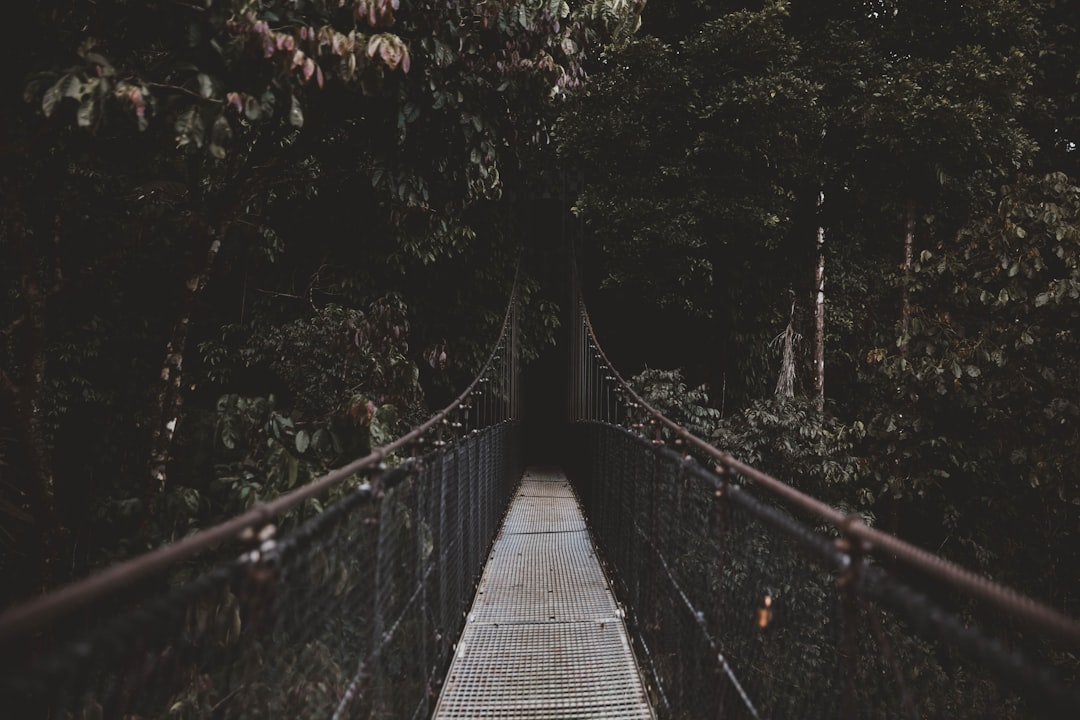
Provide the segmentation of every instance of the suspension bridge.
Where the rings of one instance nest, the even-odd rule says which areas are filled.
[[[712,447],[647,405],[622,378],[604,353],[583,303],[578,302],[569,333],[564,467],[523,467],[518,293],[515,284],[498,339],[480,373],[455,401],[410,433],[312,483],[233,519],[0,614],[0,715],[12,718],[752,718],[1080,718],[1080,691],[1069,671],[1080,653],[1080,626],[1077,621],[850,517]],[[340,498],[316,515],[302,520],[304,503],[333,492]]]

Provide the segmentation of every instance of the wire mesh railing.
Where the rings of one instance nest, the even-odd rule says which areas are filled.
[[[497,343],[478,376],[452,404],[404,437],[300,489],[234,519],[0,615],[0,716],[21,718],[371,718],[423,718],[430,714],[492,540],[522,469],[517,393],[517,283]],[[357,485],[345,497],[283,537],[278,536],[273,522],[308,499],[348,481]],[[195,560],[224,545],[233,559],[214,564]],[[184,568],[197,568],[192,579],[178,582]]]
[[[936,582],[983,600],[1070,653],[1078,649],[1075,621],[864,525],[719,452],[650,408],[622,379],[602,351],[582,305],[574,388],[571,476],[614,579],[660,718],[1071,718],[1080,716],[1080,691],[1047,663],[1019,653],[1014,637],[992,638],[911,585],[915,571],[899,576],[885,570],[875,553],[902,567],[907,563]]]

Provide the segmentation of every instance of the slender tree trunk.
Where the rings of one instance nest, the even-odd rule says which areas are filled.
[[[913,266],[916,214],[917,210],[915,200],[909,198],[906,204],[905,215],[905,230],[903,248],[903,262],[901,268],[903,273],[901,307],[901,335],[904,340],[900,350],[906,357],[912,311],[911,302],[911,287]]]
[[[906,360],[908,356],[912,309],[911,294],[911,286],[913,278],[913,266],[917,204],[913,198],[908,198],[905,207],[905,227],[903,247],[901,310],[901,343],[900,350],[901,358]],[[890,502],[887,523],[888,530],[895,534],[899,529],[899,500],[894,492]]]
[[[19,217],[19,209],[9,210],[4,229],[14,237],[20,261],[20,290],[24,307],[23,322],[16,326],[24,335],[24,373],[19,383],[0,369],[0,393],[8,397],[18,419],[19,442],[25,453],[29,482],[26,488],[38,536],[40,563],[36,589],[41,592],[51,587],[67,532],[60,520],[56,504],[56,483],[43,421],[47,364],[47,294],[39,279],[38,259],[32,248],[27,229]]]
[[[173,440],[183,404],[182,369],[192,316],[198,300],[208,281],[220,251],[221,241],[218,231],[211,229],[206,232],[209,242],[203,263],[187,280],[177,316],[167,345],[160,375],[160,383],[153,414],[154,422],[151,440],[151,449],[149,466],[152,484],[158,494],[163,493],[167,484],[167,469]]]
[[[824,412],[825,362],[824,358],[825,338],[825,267],[826,267],[824,222],[821,216],[825,198],[824,190],[818,192],[817,202],[818,222],[816,237],[816,258],[814,292],[815,323],[813,343],[814,371],[814,387],[815,407],[819,415]]]

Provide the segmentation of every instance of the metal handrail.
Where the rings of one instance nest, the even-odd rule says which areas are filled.
[[[1080,646],[1080,623],[1068,616],[1031,598],[904,541],[894,535],[872,528],[855,515],[843,513],[829,505],[798,490],[785,483],[738,460],[695,435],[648,404],[625,380],[610,361],[598,341],[584,301],[579,298],[579,311],[591,343],[622,390],[656,422],[670,430],[678,440],[700,451],[716,463],[721,473],[737,473],[752,480],[765,489],[795,506],[833,525],[848,539],[858,541],[866,552],[884,551],[896,558],[1023,620],[1029,624],[1062,640]]]
[[[238,538],[246,530],[265,527],[271,520],[338,485],[354,474],[379,469],[388,457],[413,445],[459,410],[492,368],[501,348],[510,337],[515,306],[519,300],[520,272],[516,273],[500,332],[484,365],[463,392],[448,405],[420,425],[388,444],[272,501],[258,504],[249,510],[226,521],[112,566],[84,579],[73,582],[59,589],[6,610],[0,614],[0,643],[36,632],[57,619],[96,602],[111,592],[157,575],[181,562],[191,559],[219,545]]]

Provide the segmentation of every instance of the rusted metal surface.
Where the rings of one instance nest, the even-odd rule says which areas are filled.
[[[561,471],[531,469],[526,472],[489,557],[464,633],[459,641],[434,717],[445,720],[468,718],[541,718],[553,720],[575,718],[653,718],[620,612],[601,569],[575,497]]]

